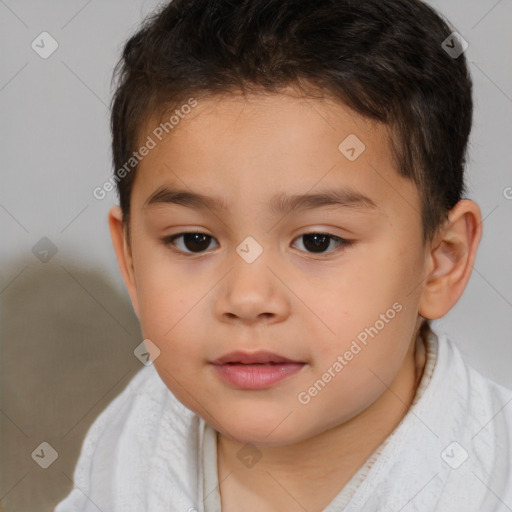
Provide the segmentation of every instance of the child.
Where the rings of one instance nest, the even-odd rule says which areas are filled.
[[[114,176],[96,195],[117,184],[121,205],[110,210],[109,223],[117,259],[145,339],[145,366],[94,423],[84,442],[74,476],[74,490],[54,511],[297,512],[512,511],[512,392],[467,366],[454,342],[430,329],[429,320],[443,317],[456,303],[469,280],[482,230],[479,207],[464,197],[463,171],[472,119],[471,81],[463,52],[464,42],[433,9],[418,0],[236,0],[226,1],[176,0],[157,11],[125,45],[112,112]]]

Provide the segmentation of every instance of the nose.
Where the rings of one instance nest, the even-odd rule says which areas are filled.
[[[248,263],[236,254],[233,260],[233,267],[219,286],[215,307],[215,315],[223,322],[248,324],[261,323],[274,323],[282,321],[289,315],[290,303],[286,288],[277,276],[279,272],[269,266],[269,261],[262,255],[254,262]]]

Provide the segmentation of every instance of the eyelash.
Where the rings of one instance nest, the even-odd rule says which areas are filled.
[[[319,253],[303,251],[307,254],[315,255],[320,257],[334,253],[338,253],[354,243],[354,240],[346,239],[328,233],[312,231],[312,232],[304,233],[293,240],[297,240],[305,236],[314,235],[320,235],[325,236],[333,240],[337,241],[339,245],[336,249],[322,253]],[[175,240],[187,234],[193,234],[204,235],[212,240],[216,239],[214,237],[205,233],[192,231],[190,232],[184,232],[165,237],[161,239],[164,245],[173,251],[181,255],[190,256],[203,254],[207,251],[197,252],[186,252],[176,248]]]

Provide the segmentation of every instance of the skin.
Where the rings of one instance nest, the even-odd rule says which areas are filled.
[[[305,99],[290,91],[276,95],[205,97],[139,164],[131,198],[129,243],[119,206],[111,209],[108,220],[119,265],[143,332],[162,351],[154,364],[163,381],[182,403],[201,416],[218,431],[218,468],[223,511],[322,510],[401,421],[412,401],[425,364],[424,347],[416,334],[422,318],[441,318],[456,303],[469,279],[481,233],[481,214],[475,202],[463,199],[449,213],[448,220],[431,243],[423,244],[419,194],[413,182],[398,175],[392,160],[387,127],[365,119],[332,99]],[[264,390],[239,390],[219,379],[210,362],[232,350],[266,350],[306,363],[300,372]],[[287,214],[273,214],[267,202],[275,193],[300,194],[341,187],[362,193],[375,203],[375,208],[325,206]],[[298,393],[308,390],[349,347],[354,339],[397,302],[402,308],[307,405],[299,402]],[[162,184],[221,198],[227,203],[227,210],[196,209],[177,204],[144,204]],[[167,246],[161,238],[185,232],[204,233],[212,237],[202,253],[196,253],[179,238]],[[349,246],[339,246],[333,238],[327,241],[322,252],[312,252],[303,235],[320,232],[353,241]],[[337,147],[350,134],[355,134],[367,146],[355,161],[349,161]],[[252,264],[241,258],[235,248],[249,235],[264,249]],[[248,469],[236,455],[247,442],[257,447],[262,458]],[[143,141],[160,122],[154,118],[140,135]]]

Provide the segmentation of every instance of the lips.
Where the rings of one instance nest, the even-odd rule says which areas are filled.
[[[295,361],[270,352],[261,352],[251,353],[238,351],[227,354],[213,361],[212,364],[220,365],[225,364],[256,364],[289,363],[300,363],[300,361]]]
[[[226,383],[238,389],[253,390],[258,390],[270,388],[279,382],[297,373],[305,366],[306,362],[295,361],[273,353],[267,352],[260,352],[252,353],[237,351],[225,355],[212,362],[213,367],[217,375]]]

